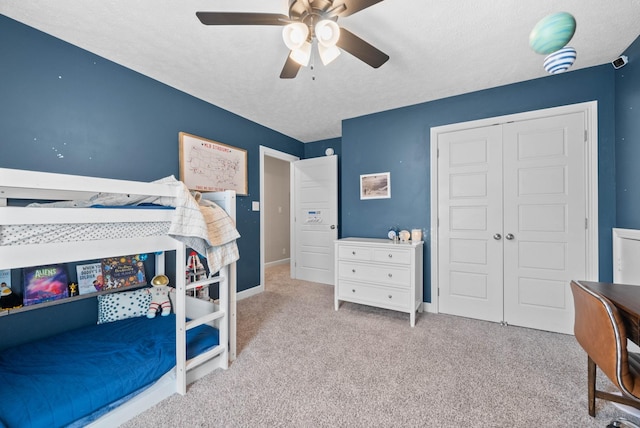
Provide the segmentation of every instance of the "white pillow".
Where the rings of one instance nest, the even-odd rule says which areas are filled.
[[[146,316],[151,302],[151,295],[145,287],[134,291],[111,293],[97,296],[98,302],[98,324],[106,323],[128,318]]]

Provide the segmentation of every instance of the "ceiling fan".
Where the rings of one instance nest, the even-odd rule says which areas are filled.
[[[340,17],[346,17],[380,2],[384,0],[289,0],[289,15],[266,13],[214,12],[195,12],[198,18],[204,25],[260,25],[283,26],[283,38],[290,51],[279,78],[294,78],[302,66],[308,65],[314,40],[317,41],[319,55],[324,65],[334,60],[340,53],[340,48],[374,68],[378,68],[388,60],[389,56],[346,29],[339,27],[336,21]]]

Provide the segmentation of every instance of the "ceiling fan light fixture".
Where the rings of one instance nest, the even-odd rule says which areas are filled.
[[[307,66],[309,63],[311,55],[311,43],[305,41],[299,48],[291,50],[290,58],[302,66]]]
[[[335,45],[331,46],[325,46],[321,44],[318,44],[318,49],[319,55],[323,64],[323,65],[327,65],[337,58],[341,53],[339,48]]]
[[[301,48],[307,41],[309,34],[309,30],[308,26],[301,22],[295,22],[287,25],[283,27],[283,39],[285,44],[289,49],[293,51]]]
[[[339,39],[340,35],[340,29],[338,25],[334,20],[325,19],[318,22],[315,27],[315,35],[320,45],[327,47],[335,46]]]
[[[227,25],[242,26],[276,26],[282,28],[282,38],[288,49],[288,55],[280,75],[283,80],[295,78],[300,68],[308,66],[311,61],[311,54],[314,44],[318,46],[319,57],[325,65],[330,63],[345,51],[373,68],[377,68],[389,60],[389,56],[345,28],[338,25],[337,20],[368,8],[384,0],[289,0],[288,15],[277,13],[245,12],[195,12],[201,24],[217,26]]]

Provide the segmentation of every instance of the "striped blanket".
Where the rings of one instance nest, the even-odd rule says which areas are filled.
[[[173,207],[175,208],[168,234],[206,257],[210,272],[215,273],[223,267],[239,259],[239,254],[236,241],[240,236],[233,221],[223,209],[213,202],[203,199],[198,202],[184,184],[173,176],[169,176],[153,182],[155,183],[176,186],[176,197],[145,196],[128,194],[99,193],[87,200],[54,202],[44,204],[34,203],[29,206],[67,207],[116,206],[131,206],[143,204],[153,204]]]

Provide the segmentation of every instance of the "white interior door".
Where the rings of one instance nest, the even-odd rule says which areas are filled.
[[[441,312],[496,322],[502,321],[503,290],[502,283],[503,270],[502,237],[502,132],[499,125],[440,134],[438,142],[439,204],[438,220],[439,240],[439,304]]]
[[[573,327],[573,302],[569,288],[570,279],[586,277],[586,231],[585,116],[583,112],[450,132],[438,135],[438,275],[440,312],[552,331],[570,333]]]
[[[504,230],[506,239],[504,243],[504,319],[511,324],[565,333],[573,333],[574,307],[569,284],[572,279],[586,277],[586,232],[585,113],[579,112],[558,116],[504,124]]]
[[[293,162],[293,180],[294,186],[293,217],[294,231],[291,245],[293,258],[291,269],[293,278],[328,284],[334,284],[334,242],[338,236],[338,205],[337,201],[338,187],[337,156],[326,156]]]

